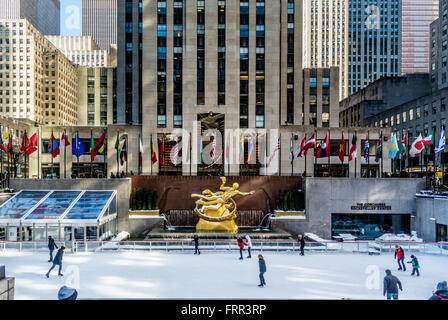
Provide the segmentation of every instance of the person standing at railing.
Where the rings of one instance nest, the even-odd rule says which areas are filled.
[[[240,252],[240,258],[238,259],[243,260],[243,256],[242,254],[245,244],[245,243],[242,238],[243,237],[238,237],[237,242]]]
[[[411,275],[412,277],[416,272],[417,276],[420,276],[419,269],[420,268],[418,260],[414,255],[410,255],[411,261],[406,262],[409,263],[411,263],[413,268]]]
[[[248,254],[247,258],[251,258],[251,252],[252,244],[251,239],[249,235],[247,235],[245,236],[246,240],[246,244],[248,249]]]
[[[400,246],[396,245],[395,248],[395,253],[394,258],[397,259],[398,265],[399,266],[398,270],[401,270],[406,271],[406,268],[404,262],[405,256],[403,248]]]
[[[195,247],[195,253],[193,254],[196,254],[200,255],[199,244],[199,238],[197,234],[195,234],[193,238],[193,240]]]
[[[48,246],[50,253],[50,260],[49,258],[48,262],[52,262],[53,260],[53,252],[56,246],[56,249],[58,249],[58,247],[55,242],[55,241],[50,234],[50,236],[48,236]]]
[[[303,256],[304,256],[304,252],[305,242],[304,238],[302,234],[299,234],[298,237],[298,242],[300,246],[300,255]]]
[[[59,267],[58,275],[61,276],[63,276],[62,272],[61,274],[62,267],[62,264],[63,256],[65,248],[66,247],[62,246],[61,247],[58,251],[53,261],[53,265],[52,266],[47,273],[46,276],[48,279],[50,273],[55,267],[57,264]]]

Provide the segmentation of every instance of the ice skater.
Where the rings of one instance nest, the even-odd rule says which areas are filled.
[[[401,270],[406,271],[406,268],[404,262],[405,256],[403,248],[400,246],[396,245],[395,248],[395,253],[394,258],[397,259],[398,265],[399,266],[398,270]]]
[[[431,300],[448,300],[448,288],[447,283],[446,281],[442,281],[437,284],[437,287],[435,292],[433,292],[433,295],[428,299]]]
[[[387,293],[387,300],[391,300],[393,298],[394,300],[398,300],[398,287],[402,292],[402,285],[400,281],[397,277],[393,276],[390,270],[388,269],[385,271],[386,275],[384,279],[384,284],[383,295],[384,297]]]
[[[303,256],[304,256],[304,252],[305,242],[304,238],[302,234],[299,234],[298,237],[298,242],[300,246],[300,255]]]
[[[417,276],[420,276],[419,269],[420,268],[418,260],[414,255],[410,255],[411,261],[406,262],[409,263],[411,263],[413,269],[411,275],[412,277],[416,272]]]
[[[258,287],[264,287],[266,284],[264,277],[264,273],[266,272],[266,264],[264,259],[262,255],[260,254],[258,255],[259,261],[258,259],[259,265],[259,273],[260,285],[259,283]]]
[[[193,254],[197,254],[200,255],[199,244],[199,238],[197,234],[195,234],[193,238],[194,243],[195,247],[195,253]]]
[[[59,267],[58,275],[61,276],[63,276],[62,272],[61,274],[62,266],[62,261],[65,248],[66,247],[62,246],[61,247],[54,258],[52,267],[49,270],[46,275],[47,278],[49,278],[49,276],[50,272],[54,269],[57,264]]]
[[[247,235],[245,236],[246,242],[246,243],[248,250],[248,254],[247,258],[251,258],[251,252],[252,244],[251,239],[249,235]]]
[[[242,255],[245,244],[245,243],[242,238],[243,237],[238,237],[237,242],[240,252],[240,258],[238,259],[243,260],[243,255]]]
[[[53,260],[53,252],[56,246],[56,249],[58,249],[58,247],[55,242],[55,241],[50,234],[50,236],[48,236],[48,246],[50,254],[50,260],[49,258],[48,262],[52,262]]]

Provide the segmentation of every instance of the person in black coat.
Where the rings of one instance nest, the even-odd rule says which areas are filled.
[[[304,252],[305,242],[304,238],[302,234],[299,234],[298,236],[298,240],[300,247],[300,255],[303,256],[304,256]]]
[[[266,272],[266,264],[264,259],[262,255],[260,254],[258,255],[259,261],[259,273],[260,283],[259,287],[264,287],[266,284],[264,277],[264,273]]]
[[[199,244],[199,238],[197,234],[195,234],[193,239],[195,247],[195,253],[193,254],[196,254],[200,255]]]
[[[437,286],[437,289],[429,299],[430,300],[448,300],[448,288],[446,280],[441,282],[439,282]]]
[[[58,248],[58,247],[55,242],[53,238],[51,237],[53,236],[48,236],[48,246],[50,253],[50,260],[49,258],[48,262],[52,262],[53,260],[53,252],[56,246],[57,250]]]
[[[50,273],[55,267],[57,265],[59,266],[59,270],[58,274],[59,276],[63,276],[62,272],[61,274],[62,266],[62,261],[65,248],[66,247],[62,246],[61,247],[58,251],[53,261],[53,265],[52,266],[47,273],[46,276],[48,279]]]
[[[384,279],[384,284],[383,295],[387,295],[387,299],[390,300],[393,298],[394,300],[398,300],[398,289],[403,290],[402,285],[400,281],[397,277],[393,276],[390,270],[389,269],[384,272],[386,272],[386,276]]]

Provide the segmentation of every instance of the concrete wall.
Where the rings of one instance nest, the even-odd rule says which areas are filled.
[[[130,234],[132,239],[133,238],[142,238],[147,234],[143,234],[143,232],[153,230],[151,229],[163,228],[164,222],[164,221],[163,217],[154,217],[150,218],[135,218],[129,219],[129,227],[128,231]]]
[[[118,205],[117,209],[118,217],[118,232],[129,230],[130,226],[128,217],[129,205],[129,198],[131,190],[131,179],[127,178],[128,179],[68,179],[48,180],[26,179],[11,179],[10,184],[11,188],[17,191],[24,189],[35,190],[117,190],[117,201]]]
[[[438,198],[432,197],[416,197],[416,209],[417,213],[415,218],[417,222],[417,233],[423,240],[428,242],[432,242],[436,241],[436,224],[441,224],[448,225],[448,197],[442,197]],[[434,218],[435,220],[429,219]]]
[[[315,233],[321,237],[331,239],[331,214],[335,213],[354,214],[363,213],[367,211],[353,210],[350,208],[358,203],[386,203],[387,206],[391,206],[391,210],[369,210],[367,214],[385,214],[398,213],[415,215],[415,194],[422,189],[424,189],[425,183],[424,179],[385,178],[383,179],[364,179],[360,178],[356,179],[338,178],[306,178],[305,182],[306,202],[306,208],[307,216],[306,220],[287,219],[275,220],[272,225],[273,226],[295,234],[309,232]],[[415,230],[415,224],[411,219],[411,230]]]

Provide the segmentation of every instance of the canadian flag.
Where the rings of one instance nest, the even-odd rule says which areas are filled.
[[[423,150],[425,145],[424,142],[425,140],[423,139],[421,133],[416,140],[412,143],[409,153],[411,157],[414,157]]]

